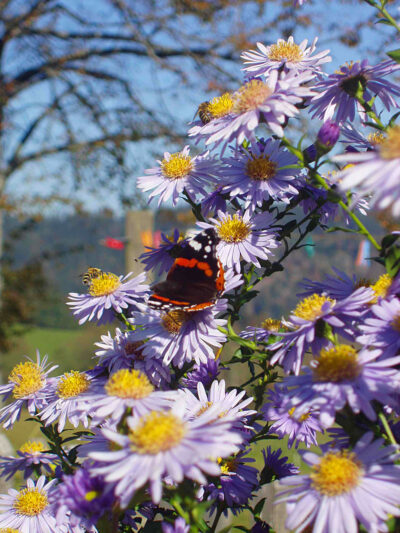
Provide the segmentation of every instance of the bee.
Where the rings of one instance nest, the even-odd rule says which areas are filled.
[[[90,285],[92,280],[100,277],[103,273],[104,272],[100,269],[95,267],[89,267],[85,273],[80,275],[82,279],[82,283],[85,285]]]
[[[208,108],[209,104],[209,101],[205,101],[200,104],[198,108],[195,116],[198,115],[201,121],[204,125],[210,122],[213,118],[209,112]]]

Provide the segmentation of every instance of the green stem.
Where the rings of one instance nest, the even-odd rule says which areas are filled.
[[[216,513],[216,515],[210,530],[210,532],[215,532],[220,518],[222,514],[223,510],[222,506],[218,506]]]
[[[373,0],[364,0],[366,3],[378,10],[381,14],[387,21],[391,23],[391,25],[395,27],[400,34],[400,26],[396,21],[388,12],[384,6],[382,0],[381,2],[381,6],[378,6],[377,2]]]
[[[133,328],[132,324],[128,321],[127,317],[121,312],[122,313],[117,313],[117,317],[121,322],[125,324],[126,327],[130,330],[134,329]]]
[[[386,131],[387,128],[382,122],[373,110],[372,106],[367,102],[364,99],[361,92],[362,88],[360,86],[360,92],[361,93],[356,96],[357,101],[361,104],[365,111],[368,116],[375,122],[377,129],[381,130],[382,131]]]
[[[391,444],[397,445],[397,443],[392,431],[386,418],[384,414],[381,412],[378,416],[383,426],[387,436]]]
[[[383,6],[379,7],[376,6],[376,7],[381,14],[396,28],[399,33],[400,33],[400,26],[396,21]]]
[[[342,210],[343,209],[359,228],[359,233],[367,238],[378,251],[382,250],[380,246],[365,226],[342,199],[336,203],[341,206]],[[313,177],[325,190],[330,191],[331,187],[329,186],[321,175],[313,171]]]

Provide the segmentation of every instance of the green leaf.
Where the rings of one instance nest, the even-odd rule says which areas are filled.
[[[400,115],[400,112],[395,113],[393,116],[392,116],[388,125],[388,127],[392,127],[397,119]]]
[[[382,240],[382,249],[384,250],[392,246],[399,237],[399,235],[393,234],[389,234],[384,236]]]
[[[392,25],[390,21],[389,21],[385,18],[381,18],[376,21],[377,24],[384,24],[392,26],[390,25]]]
[[[398,63],[400,63],[400,49],[398,49],[388,52],[387,53],[388,56]]]
[[[267,498],[262,498],[256,505],[254,508],[254,516],[255,514],[258,518],[259,517],[263,509],[266,499]]]
[[[388,273],[393,279],[399,271],[400,269],[400,248],[398,247],[392,247],[389,252],[387,256],[385,258],[385,266]]]
[[[326,230],[326,234],[327,233],[338,231],[341,231],[347,233],[360,233],[358,232],[360,231],[338,226],[332,226]]]

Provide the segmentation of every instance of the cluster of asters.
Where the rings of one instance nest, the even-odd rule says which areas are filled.
[[[255,284],[271,272],[271,263],[279,254],[288,255],[287,229],[294,220],[293,207],[301,207],[305,223],[315,216],[323,228],[340,215],[340,205],[346,205],[344,223],[352,223],[354,213],[365,214],[370,207],[400,215],[400,127],[379,128],[379,135],[364,137],[351,123],[356,119],[364,121],[368,101],[370,118],[379,102],[389,111],[398,106],[399,87],[385,78],[400,67],[390,59],[372,67],[366,60],[348,64],[329,76],[321,68],[330,61],[329,50],[317,51],[317,41],[296,43],[292,38],[242,53],[245,78],[242,87],[202,103],[188,134],[197,143],[205,143],[206,151],[191,156],[189,146],[164,156],[138,180],[138,187],[161,205],[186,199],[198,217],[194,234],[212,229],[217,237],[216,254],[224,270],[225,286],[207,308],[195,310],[149,305],[148,272],[164,276],[192,237],[182,237],[177,230],[141,256],[144,272],[136,277],[103,272],[88,277],[87,292],[69,294],[68,304],[80,324],[90,321],[100,324],[119,324],[96,344],[93,368],[85,372],[73,370],[58,376],[46,357],[26,360],[15,366],[0,393],[7,403],[0,411],[0,421],[6,429],[12,427],[24,410],[40,423],[51,444],[30,440],[12,457],[1,457],[1,474],[9,478],[20,472],[26,480],[25,487],[0,497],[0,530],[27,533],[78,533],[102,531],[102,523],[114,524],[112,531],[139,531],[148,521],[161,521],[163,532],[215,531],[220,514],[252,509],[255,521],[247,531],[269,531],[268,517],[262,517],[254,498],[262,487],[279,479],[284,489],[278,500],[287,503],[287,528],[297,531],[354,533],[362,526],[369,532],[388,531],[386,519],[400,515],[400,469],[396,441],[400,378],[400,277],[383,273],[375,282],[360,281],[338,270],[322,282],[304,281],[301,301],[287,319],[265,321],[261,327],[249,327],[236,335],[232,321]],[[223,350],[228,341],[237,342],[243,360],[264,369],[252,396],[250,387],[227,387],[224,378],[229,376]],[[283,134],[302,110],[323,121],[315,142],[306,148],[292,146]],[[254,442],[279,441],[298,450],[309,469],[305,475],[284,456],[280,447],[262,446],[261,467],[255,468]],[[355,164],[317,180],[320,165],[341,136],[348,150],[335,161]],[[63,440],[65,429],[78,428],[77,441]],[[308,451],[309,446],[319,446],[319,454]]]

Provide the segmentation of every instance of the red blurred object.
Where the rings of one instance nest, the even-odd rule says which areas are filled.
[[[103,245],[109,248],[114,249],[120,250],[124,249],[125,245],[125,244],[122,240],[114,238],[108,237],[101,241]]]

